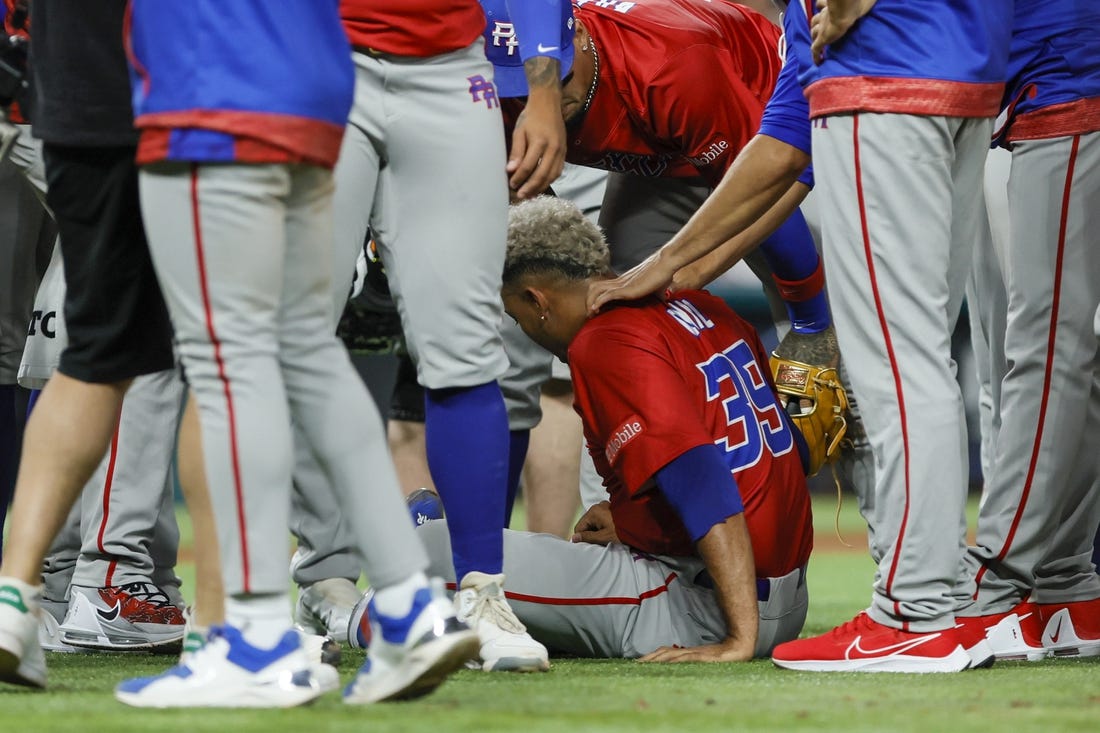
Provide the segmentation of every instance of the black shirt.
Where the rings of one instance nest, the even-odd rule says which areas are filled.
[[[136,145],[137,133],[133,126],[130,80],[123,40],[123,23],[127,2],[123,0],[34,0],[31,4],[31,37],[30,64],[35,92],[31,104],[33,134],[47,143],[74,146],[103,146]]]

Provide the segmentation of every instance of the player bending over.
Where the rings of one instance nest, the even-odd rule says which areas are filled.
[[[775,644],[798,637],[807,613],[805,569],[812,545],[811,508],[796,435],[778,402],[762,346],[755,331],[719,299],[703,291],[685,291],[666,302],[651,298],[618,306],[587,320],[586,297],[590,284],[610,277],[607,247],[599,230],[569,202],[542,197],[512,207],[502,293],[506,310],[533,340],[568,362],[590,452],[608,490],[610,501],[593,507],[579,522],[572,543],[547,535],[505,531],[504,559],[509,601],[533,636],[553,649],[585,656],[640,657],[648,661],[728,661],[768,655]],[[419,530],[432,559],[432,573],[450,573],[450,551],[444,522],[429,522]]]

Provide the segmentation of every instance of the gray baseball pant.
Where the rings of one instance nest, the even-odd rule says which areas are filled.
[[[46,598],[59,602],[67,599],[69,585],[99,587],[151,581],[166,591],[174,602],[183,603],[179,593],[180,580],[175,574],[179,535],[173,500],[172,465],[183,386],[175,369],[136,378],[124,401],[118,427],[107,454],[89,480],[60,534],[54,539],[42,569]],[[20,125],[20,135],[5,166],[17,169],[32,192],[20,214],[50,236],[39,237],[36,258],[50,255],[49,266],[36,295],[37,278],[27,277],[21,288],[31,287],[23,297],[32,298],[40,317],[20,330],[27,342],[19,358],[19,384],[40,390],[56,368],[59,355],[67,342],[63,310],[65,288],[59,250],[51,227],[41,225],[48,215],[45,200],[46,183],[40,141],[31,137],[29,125]]]
[[[332,305],[332,173],[320,167],[294,165],[194,165],[167,163],[144,167],[139,178],[152,258],[174,323],[179,352],[200,410],[206,471],[217,522],[226,594],[285,593],[293,445],[291,419],[301,426],[299,433],[317,459],[362,550],[368,575],[379,588],[393,584],[426,567],[426,557],[414,534],[391,460],[369,463],[363,458],[363,445],[385,443],[377,410],[334,333]]]
[[[870,613],[877,622],[916,631],[933,631],[953,626],[954,586],[961,570],[965,538],[964,508],[968,479],[965,419],[950,346],[971,265],[971,246],[979,232],[983,173],[991,120],[879,114],[835,115],[814,121],[814,157],[824,238],[824,259],[837,335],[854,391],[861,400],[863,422],[875,457],[875,537],[887,547],[879,563]]]
[[[1015,142],[1008,185],[1008,235],[1004,245],[1007,310],[1004,351],[1008,367],[1001,387],[1000,426],[978,521],[977,543],[967,555],[973,603],[964,604],[963,616],[1006,612],[1036,589],[1035,598],[1045,603],[1087,600],[1100,597],[1100,581],[1091,562],[1092,543],[1100,517],[1100,472],[1095,461],[1085,460],[1098,429],[1098,342],[1093,331],[1093,317],[1100,300],[1100,251],[1095,240],[1100,224],[1100,180],[1094,173],[1100,162],[1100,131],[1086,135]],[[1037,589],[1037,575],[1044,579]]]
[[[651,556],[617,543],[606,546],[566,541],[554,535],[504,530],[504,572],[508,579],[508,601],[533,637],[553,650],[585,657],[637,658],[664,646],[692,647],[721,642],[726,636],[726,623],[713,590],[696,582],[706,567],[700,559]],[[758,579],[758,594],[766,589],[768,599],[759,601],[760,627],[755,656],[766,657],[777,644],[797,638],[803,626],[809,604],[804,570],[797,570],[780,578]],[[431,574],[443,577],[453,588],[454,578],[445,519],[422,524],[417,531],[429,554]]]
[[[374,234],[400,316],[407,346],[417,366],[419,382],[428,389],[481,385],[499,378],[508,366],[499,332],[503,314],[500,291],[507,217],[507,188],[503,128],[498,107],[471,95],[471,77],[493,78],[480,38],[465,49],[428,58],[377,56],[356,52],[356,93],[335,173],[333,278],[330,295],[335,318],[342,312],[351,287],[355,263],[369,227]],[[360,565],[342,523],[336,524],[332,495],[315,481],[316,472],[300,464],[296,469],[295,530],[300,544],[291,566],[294,580],[303,584],[329,577],[358,578]],[[385,441],[361,447],[367,465],[391,461]]]

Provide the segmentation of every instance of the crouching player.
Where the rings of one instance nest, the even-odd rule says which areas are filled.
[[[765,352],[754,329],[714,296],[700,291],[682,291],[666,302],[654,298],[618,305],[588,320],[585,301],[589,284],[609,277],[608,252],[600,231],[569,202],[543,197],[512,207],[502,293],[506,310],[533,340],[568,362],[590,451],[611,499],[592,508],[579,522],[572,543],[547,535],[505,531],[504,568],[510,584],[506,596],[532,635],[552,649],[582,656],[639,657],[648,661],[729,661],[769,655],[774,645],[798,637],[808,605],[804,571],[812,546],[811,508],[801,457],[805,445],[788,422],[773,388]],[[429,522],[418,530],[432,558],[432,574],[453,575],[445,523]]]

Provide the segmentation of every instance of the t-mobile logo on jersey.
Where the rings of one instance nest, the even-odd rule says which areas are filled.
[[[644,431],[644,425],[638,415],[631,415],[614,431],[605,448],[605,456],[609,464],[613,464],[621,449]]]
[[[672,300],[665,311],[694,336],[699,336],[703,331],[714,327],[715,323],[705,315],[692,303],[686,300]]]
[[[472,97],[473,102],[485,101],[487,108],[499,107],[499,103],[493,83],[487,80],[481,75],[466,77],[470,84],[469,91]]]
[[[506,47],[508,57],[514,55],[515,51],[519,44],[515,34],[514,24],[511,22],[506,22],[498,20],[494,22],[494,28],[492,32],[492,42],[493,46],[498,48],[502,46]]]
[[[714,162],[729,149],[729,143],[725,140],[718,140],[706,148],[700,155],[688,158],[695,166],[704,166]]]

